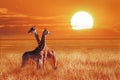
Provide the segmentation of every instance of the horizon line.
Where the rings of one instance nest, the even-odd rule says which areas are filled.
[[[52,39],[54,38],[50,39],[46,39],[49,40],[120,40],[120,38],[58,38]],[[9,39],[5,38],[7,39],[0,39],[1,40],[36,40],[34,39],[28,39],[30,38],[24,39],[25,38],[21,39],[23,38],[19,39],[10,38],[12,39],[7,38]]]

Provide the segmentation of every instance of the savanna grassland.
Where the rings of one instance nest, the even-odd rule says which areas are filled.
[[[21,64],[21,60],[22,54],[26,51],[33,50],[37,45],[38,44],[34,41],[36,40],[22,40],[24,41],[18,40],[1,40],[0,43],[0,80],[120,80],[120,41],[118,40],[49,40],[48,39],[47,44],[50,48],[55,50],[57,59],[57,64],[58,68],[57,70],[53,70],[48,62],[46,62],[44,71],[38,70],[36,68],[36,64],[33,62],[28,62],[26,66],[23,68],[22,69],[20,68]]]

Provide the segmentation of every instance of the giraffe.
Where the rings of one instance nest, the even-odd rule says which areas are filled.
[[[42,32],[42,36],[39,46],[38,44],[38,48],[37,46],[33,51],[28,51],[23,54],[22,59],[22,63],[21,67],[24,67],[26,63],[29,59],[31,59],[35,61],[36,61],[37,65],[37,69],[41,68],[40,67],[40,65],[42,65],[44,61],[43,57],[42,53],[43,55],[43,49],[45,45],[45,36],[50,33],[46,30],[48,29],[44,29],[43,34]]]
[[[56,62],[55,51],[54,50],[50,50],[47,46],[48,45],[45,45],[43,55],[44,57],[44,61],[49,59],[49,61],[51,64],[51,65],[55,71],[57,68]],[[40,40],[39,35],[38,35],[36,30],[35,27],[31,27],[29,31],[27,32],[29,33],[33,33],[35,37],[38,44],[38,45],[41,44]],[[44,63],[43,64],[44,66]]]

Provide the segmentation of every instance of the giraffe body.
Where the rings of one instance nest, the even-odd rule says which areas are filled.
[[[57,67],[56,62],[55,51],[54,50],[50,50],[47,46],[46,43],[43,50],[44,51],[42,55],[43,55],[43,65],[44,67],[44,63],[45,61],[50,59],[50,61],[49,61],[51,64],[54,70],[55,69],[56,71]],[[38,44],[38,45],[41,44],[41,41],[38,34],[37,33],[35,27],[33,27],[27,32],[30,33],[30,32],[34,34],[35,37]]]
[[[23,54],[22,59],[22,63],[21,67],[24,67],[26,63],[29,59],[31,59],[35,61],[36,61],[37,65],[37,68],[41,67],[39,66],[42,65],[43,61],[43,57],[42,53],[43,55],[43,51],[45,44],[45,34],[46,36],[49,32],[45,29],[43,32],[42,37],[40,43],[42,43],[37,46],[39,47],[37,47],[32,51],[28,51]]]

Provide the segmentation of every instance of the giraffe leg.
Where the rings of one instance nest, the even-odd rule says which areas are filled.
[[[56,70],[57,69],[56,62],[56,58],[54,54],[52,57],[52,59],[53,69]]]
[[[23,68],[25,66],[25,62],[22,60],[21,68]]]
[[[40,61],[39,62],[41,66],[42,69],[44,69],[44,62],[45,62],[44,58],[45,54],[44,53],[46,52],[42,51],[41,50],[39,59]]]
[[[53,51],[52,51],[48,53],[48,58],[50,58],[50,61],[51,65],[55,71],[57,69],[56,62],[55,52]]]
[[[40,62],[38,58],[37,63],[37,69],[41,68],[40,67]]]
[[[28,60],[28,56],[24,54],[22,57],[22,61],[21,68],[25,66],[25,65]]]

